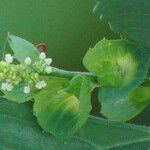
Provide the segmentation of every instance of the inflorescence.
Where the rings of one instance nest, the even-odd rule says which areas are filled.
[[[35,61],[31,61],[33,60],[29,57],[25,58],[24,63],[18,64],[13,64],[14,58],[15,57],[10,54],[6,54],[4,59],[5,59],[4,61],[0,61],[0,73],[1,89],[4,91],[9,91],[13,90],[14,86],[19,84],[20,83],[25,83],[25,85],[23,89],[23,92],[27,94],[30,93],[32,87],[37,89],[41,89],[47,86],[47,85],[46,81],[41,78],[43,77],[40,77],[40,74],[50,74],[52,71],[52,67],[50,66],[52,62],[52,59],[50,58],[46,58],[46,56],[44,52],[43,52],[39,54],[39,59]]]

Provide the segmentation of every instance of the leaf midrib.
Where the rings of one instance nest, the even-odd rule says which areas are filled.
[[[134,144],[140,142],[145,142],[149,141],[150,143],[150,136],[148,137],[136,140],[133,140],[129,142],[125,142],[120,144],[115,144],[111,146],[106,147],[108,146],[104,147],[107,148],[104,150],[109,150],[111,148],[115,148],[129,145]]]
[[[150,136],[149,136],[145,138],[141,138],[137,140],[136,138],[136,140],[132,140],[128,142],[123,142],[119,144],[114,144],[113,146],[113,144],[109,146],[102,146],[101,148],[101,146],[91,142],[90,140],[87,140],[79,136],[74,136],[73,138],[88,144],[88,145],[92,145],[91,146],[96,148],[98,150],[103,150],[101,149],[106,150],[112,148],[114,148],[128,145],[137,143],[139,142],[150,141]],[[28,120],[27,120],[17,117],[16,117],[9,115],[4,114],[0,114],[0,116],[6,117],[6,118],[14,120],[18,120],[32,125],[36,125],[37,124],[32,121]],[[143,128],[144,129],[140,129],[140,128],[135,126],[136,128],[134,129],[138,129],[142,131],[142,130],[147,133],[150,133],[148,132]],[[6,146],[5,149],[9,150]],[[92,122],[92,121],[90,118],[90,122]],[[0,147],[4,147],[3,148],[5,147],[1,146]],[[96,117],[91,117],[94,118]],[[95,123],[97,123],[96,121]]]
[[[73,137],[84,142],[98,149],[99,150],[109,150],[111,148],[115,148],[124,146],[134,144],[139,142],[143,142],[150,141],[150,137],[140,139],[136,140],[133,140],[129,142],[123,142],[120,144],[116,144],[109,146],[104,146],[100,147],[99,145],[95,144],[94,144],[91,142],[82,138],[78,137]]]

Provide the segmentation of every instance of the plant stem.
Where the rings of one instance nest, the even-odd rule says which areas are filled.
[[[70,71],[68,71],[60,69],[54,67],[53,66],[51,75],[59,77],[70,78],[74,77],[76,75],[81,75],[89,77],[92,81],[96,82],[97,78],[96,75],[92,74],[93,73],[84,72]]]

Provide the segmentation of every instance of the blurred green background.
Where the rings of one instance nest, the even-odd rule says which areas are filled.
[[[6,40],[6,35],[8,31],[13,34],[20,36],[36,44],[42,42],[43,42],[47,45],[48,49],[47,51],[48,55],[52,57],[54,61],[53,65],[66,69],[79,70],[83,69],[82,64],[82,59],[86,51],[98,41],[104,37],[110,38],[114,35],[110,31],[108,27],[103,23],[100,24],[99,17],[95,16],[92,12],[93,7],[96,3],[95,0],[2,0],[0,3],[0,47],[2,48],[5,38]]]
[[[1,0],[0,3],[0,48],[3,49],[4,44],[8,31],[12,34],[22,37],[30,41],[35,44],[43,42],[47,45],[47,49],[46,54],[53,58],[53,65],[59,68],[70,70],[76,70],[80,71],[85,70],[82,64],[82,59],[89,47],[93,47],[96,43],[104,37],[111,39],[118,38],[118,36],[112,33],[108,25],[103,22],[100,22],[99,16],[94,15],[92,12],[93,8],[96,3],[96,0]],[[93,95],[92,105],[94,105],[94,109],[92,110],[92,114],[97,115],[100,108],[97,102],[97,94],[96,91]],[[149,124],[148,117],[145,112],[133,121],[143,124],[145,123]]]

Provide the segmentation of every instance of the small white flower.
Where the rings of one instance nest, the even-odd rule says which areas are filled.
[[[48,74],[52,72],[52,67],[50,66],[46,66],[45,68],[45,72],[48,73]]]
[[[1,90],[7,91],[11,91],[13,89],[13,85],[11,83],[5,82],[7,83],[2,83],[1,88],[3,89]]]
[[[47,86],[46,82],[43,80],[42,81],[38,81],[35,86],[37,89],[41,89]]]
[[[5,57],[5,61],[8,63],[12,63],[13,61],[13,56],[10,54],[6,54]]]
[[[35,87],[38,89],[42,89],[43,88],[40,82],[39,82],[37,83],[36,83]]]
[[[32,61],[30,57],[28,57],[25,59],[25,63],[26,65],[30,65]]]
[[[30,93],[30,87],[29,86],[25,86],[23,90],[24,93],[26,94]]]
[[[52,59],[50,58],[46,58],[45,61],[46,65],[50,65],[52,63]]]
[[[7,87],[6,83],[2,83],[1,85],[1,89],[5,91],[6,89],[6,85]]]
[[[46,82],[43,80],[41,82],[43,88],[47,86]]]
[[[13,85],[11,83],[7,83],[7,91],[11,91],[13,89]]]
[[[39,56],[40,59],[43,60],[47,57],[46,56],[44,52],[41,52]]]

